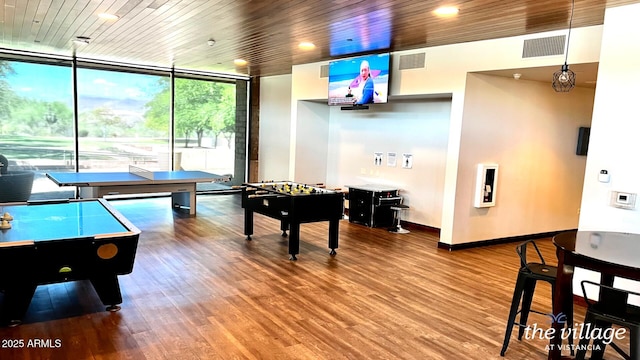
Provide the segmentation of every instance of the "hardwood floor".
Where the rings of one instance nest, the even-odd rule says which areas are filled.
[[[38,287],[24,323],[16,328],[0,328],[0,359],[499,359],[509,305],[519,264],[513,243],[451,252],[437,248],[437,234],[413,228],[411,234],[392,234],[381,228],[370,228],[341,221],[338,254],[332,258],[327,247],[328,222],[303,224],[301,228],[301,247],[297,262],[288,261],[286,238],[281,238],[277,221],[260,215],[255,215],[255,229],[252,241],[245,241],[240,195],[199,195],[197,217],[187,217],[171,211],[168,198],[115,201],[110,203],[142,230],[133,273],[120,277],[123,298],[122,311],[107,313],[88,282],[66,283]],[[546,359],[545,340],[517,340],[514,334],[504,359]],[[541,283],[536,290],[533,308],[550,310],[550,287]],[[555,259],[550,239],[538,241],[547,260]],[[544,315],[531,314],[530,321],[548,329],[549,320]],[[25,341],[21,349],[7,349],[10,339]],[[577,306],[576,321],[582,321],[584,309]],[[34,346],[36,340],[45,340],[46,348]],[[607,349],[607,359],[617,358]]]

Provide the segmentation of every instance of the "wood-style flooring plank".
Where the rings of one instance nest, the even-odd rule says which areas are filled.
[[[239,194],[199,196],[196,218],[172,211],[168,198],[111,201],[115,208],[142,230],[133,273],[120,277],[123,300],[121,312],[108,313],[88,282],[65,283],[38,287],[24,323],[16,328],[0,328],[0,339],[44,340],[59,341],[58,348],[0,348],[0,359],[133,359],[137,360],[186,359],[499,359],[508,311],[519,264],[513,243],[450,252],[437,247],[437,233],[413,227],[410,234],[394,234],[382,228],[369,228],[341,220],[338,255],[331,257],[327,245],[328,223],[302,224],[299,261],[288,261],[287,238],[281,237],[278,221],[256,214],[253,241],[245,240]],[[505,359],[546,359],[545,341],[539,339],[518,341],[514,330]],[[535,292],[533,308],[549,312],[551,306],[550,285],[540,282]],[[537,241],[549,263],[556,261],[550,238]],[[530,321],[547,328],[550,322],[544,315],[531,314]],[[576,305],[576,321],[582,321],[585,309]],[[607,359],[620,359],[608,348]]]

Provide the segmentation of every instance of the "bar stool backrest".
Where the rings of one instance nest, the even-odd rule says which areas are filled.
[[[618,320],[622,322],[629,322],[634,324],[638,324],[640,320],[637,315],[632,318],[629,317],[628,308],[628,299],[630,295],[640,296],[640,293],[612,287],[607,285],[601,284],[586,280],[582,280],[581,285],[584,299],[587,304],[589,310],[599,313]],[[587,295],[587,287],[599,289],[597,301],[589,299]]]
[[[534,240],[528,240],[516,246],[516,251],[519,256],[521,263],[521,268],[524,268],[531,272],[534,272],[529,266],[530,262],[528,261],[527,256],[527,247],[532,246],[538,256],[539,262],[538,264],[547,265],[539,249]]]

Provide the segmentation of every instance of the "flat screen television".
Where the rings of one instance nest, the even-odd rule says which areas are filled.
[[[336,60],[329,63],[329,74],[328,104],[346,106],[350,105],[357,106],[366,106],[367,104],[386,103],[388,99],[389,73],[390,67],[390,53],[382,53],[378,54],[366,55],[345,59]]]

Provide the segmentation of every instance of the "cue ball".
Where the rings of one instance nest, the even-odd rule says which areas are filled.
[[[111,243],[100,245],[97,250],[97,255],[102,259],[106,259],[104,260],[110,259],[116,256],[118,252],[118,248],[115,244]]]

